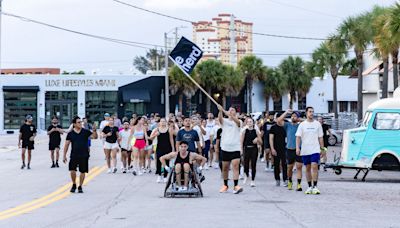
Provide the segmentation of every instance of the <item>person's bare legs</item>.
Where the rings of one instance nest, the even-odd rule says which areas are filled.
[[[76,185],[76,171],[70,171],[70,175],[72,182],[73,185]]]
[[[312,163],[311,165],[311,169],[312,185],[315,186],[316,186],[318,179],[318,164],[316,163]]]
[[[306,176],[307,182],[309,182],[310,184],[310,181],[312,186],[312,181],[311,168],[311,164],[307,164],[309,165],[306,165]]]
[[[54,150],[50,150],[51,155],[51,159],[54,164],[55,161],[55,156],[54,158],[55,151]]]
[[[176,182],[177,187],[181,187],[182,186],[181,183],[182,183],[181,176],[182,169],[181,168],[181,163],[180,165],[179,163],[175,165]]]
[[[296,170],[297,179],[300,180],[302,179],[302,171],[303,163],[297,162],[296,163],[296,168],[297,172]]]
[[[32,155],[31,151],[32,152],[29,148],[28,151],[28,169],[31,162],[31,153]]]
[[[55,158],[57,163],[59,160],[60,152],[59,154],[60,148],[56,148],[55,151]]]
[[[232,165],[233,175],[233,179],[235,182],[239,180],[239,171],[240,159],[235,159],[233,160],[232,161]]]
[[[22,148],[21,153],[21,157],[23,165],[27,164],[25,162],[25,158],[26,148]]]
[[[83,185],[85,178],[85,173],[80,173],[80,185],[78,186],[83,186]]]
[[[111,152],[111,160],[113,168],[116,168],[117,164],[117,153],[118,149],[112,149]]]
[[[109,170],[111,167],[111,151],[112,150],[108,149],[103,150],[105,151],[106,163]]]
[[[184,166],[184,186],[187,188],[188,187],[189,179],[190,165],[187,163],[185,163]]]
[[[128,168],[127,167],[127,163],[128,153],[126,151],[122,151],[121,154],[121,161],[123,165],[124,169]]]

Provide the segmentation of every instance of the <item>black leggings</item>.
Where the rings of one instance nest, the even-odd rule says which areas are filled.
[[[249,169],[250,163],[251,161],[252,179],[254,181],[256,174],[256,164],[258,157],[258,149],[257,146],[249,148],[245,147],[244,152],[244,172],[248,178],[249,174]]]
[[[277,156],[273,156],[274,158],[274,172],[275,180],[280,180],[280,167],[282,167],[282,172],[283,180],[286,181],[287,179],[287,169],[286,154],[284,150],[282,151],[277,151]]]
[[[157,158],[156,161],[157,159],[156,166],[156,175],[161,175],[161,167],[162,165],[159,158],[164,155],[166,154],[158,151],[156,153]],[[168,172],[164,170],[164,177],[167,177],[168,173]],[[166,162],[167,165],[169,162],[169,160],[164,161]]]

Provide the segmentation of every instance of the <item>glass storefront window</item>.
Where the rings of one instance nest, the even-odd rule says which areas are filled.
[[[138,114],[140,117],[140,115],[144,115],[146,114],[145,105],[144,103],[125,103],[124,107],[125,111],[125,112],[124,116],[130,118],[134,112],[135,113]]]
[[[109,113],[111,115],[117,113],[118,109],[118,92],[116,91],[86,91],[86,118],[88,118],[91,122],[96,121],[100,122],[102,120],[105,113]]]
[[[77,91],[47,91],[45,94],[45,100],[46,108],[45,106],[46,118],[46,127],[50,125],[50,122],[53,116],[58,116],[60,125],[64,128],[69,128],[72,118],[77,115]]]
[[[19,129],[23,123],[27,114],[32,115],[35,123],[37,119],[37,92],[19,92],[15,91],[10,92],[6,91],[4,93],[4,129]]]

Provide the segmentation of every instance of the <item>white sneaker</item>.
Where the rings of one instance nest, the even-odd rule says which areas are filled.
[[[255,181],[251,181],[250,185],[251,187],[255,187],[256,185],[255,186]]]
[[[166,183],[167,183],[168,179],[167,178],[163,178],[163,182]]]
[[[308,188],[305,192],[305,194],[312,194],[313,190],[313,188],[312,187],[308,187]]]
[[[205,171],[206,170],[209,170],[209,168],[207,164],[204,166]]]
[[[157,181],[155,182],[160,183],[162,182],[162,178],[163,177],[159,176],[157,177]]]
[[[138,174],[139,176],[143,175],[143,174],[142,170],[139,170]]]
[[[261,158],[261,162],[264,163],[265,161],[265,159],[263,158]]]
[[[112,173],[112,169],[110,167],[107,172],[108,174]]]
[[[244,177],[241,173],[239,176],[240,181],[241,180],[245,179],[244,178]]]
[[[182,191],[187,191],[188,189],[188,188],[184,186],[183,188],[182,186]]]
[[[315,185],[312,190],[312,194],[317,195],[321,194],[320,193],[320,191]]]
[[[219,169],[219,163],[215,162],[214,165],[214,169]]]
[[[247,179],[247,177],[245,176],[243,181],[243,185],[246,185]]]

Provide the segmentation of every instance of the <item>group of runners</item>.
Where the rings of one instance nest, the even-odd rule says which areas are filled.
[[[99,135],[96,125],[89,124],[87,119],[74,117],[69,130],[63,130],[58,121],[58,117],[53,117],[47,131],[49,138],[49,148],[51,156],[51,168],[59,168],[61,134],[67,134],[65,144],[63,148],[63,162],[68,164],[72,182],[71,192],[83,192],[82,185],[89,166],[91,140],[100,138],[103,144],[104,154],[109,174],[120,172],[140,175],[153,172],[151,165],[154,159],[155,165],[156,183],[166,182],[168,173],[173,168],[176,174],[177,184],[180,191],[187,191],[188,175],[190,169],[200,174],[203,181],[202,169],[220,169],[222,182],[221,193],[228,192],[231,184],[234,195],[243,191],[238,180],[243,179],[242,184],[255,187],[256,167],[259,157],[266,165],[266,171],[273,171],[277,186],[281,185],[281,174],[284,187],[293,190],[293,169],[297,170],[297,180],[296,191],[302,191],[302,170],[304,165],[308,187],[305,194],[320,194],[317,184],[320,161],[326,159],[326,143],[324,139],[324,134],[328,134],[328,130],[323,128],[323,123],[314,119],[314,111],[311,106],[306,109],[306,117],[302,121],[300,113],[289,110],[279,116],[269,113],[256,121],[251,116],[239,115],[233,107],[225,111],[222,106],[218,106],[219,113],[216,119],[211,112],[203,119],[197,114],[187,117],[171,114],[164,118],[157,114],[153,114],[149,117],[133,115],[129,118],[118,119],[116,115],[105,114],[99,126]],[[21,126],[18,146],[22,149],[22,164],[21,169],[31,169],[31,152],[34,148],[34,142],[36,135],[36,129],[32,122],[32,116],[27,116],[25,123]],[[79,185],[75,182],[77,168],[80,172]],[[28,151],[28,163],[25,162],[25,155]],[[67,156],[70,147],[69,163]],[[122,164],[118,170],[118,163]],[[183,184],[180,183],[183,176]],[[234,185],[229,183],[230,179]]]

